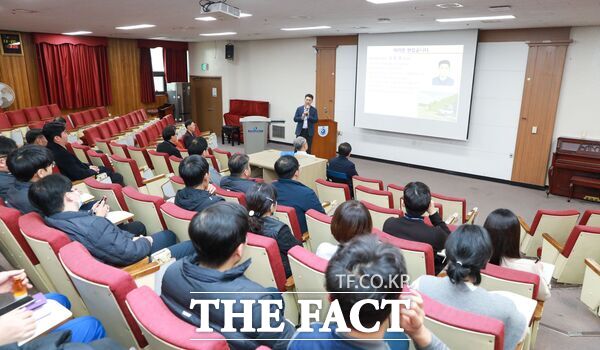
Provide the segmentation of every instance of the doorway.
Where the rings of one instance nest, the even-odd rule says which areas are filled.
[[[205,77],[191,76],[191,83],[192,107],[193,114],[192,118],[201,131],[209,131],[213,132],[220,136],[223,123],[222,90],[221,77]]]

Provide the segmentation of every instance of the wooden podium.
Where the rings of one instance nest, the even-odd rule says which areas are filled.
[[[330,159],[336,156],[337,138],[337,122],[331,119],[319,119],[314,125],[315,129],[312,141],[311,154],[312,154],[319,158]]]

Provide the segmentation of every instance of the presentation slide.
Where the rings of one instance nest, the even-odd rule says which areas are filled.
[[[472,85],[476,51],[477,31],[452,31],[443,32],[403,33],[359,36],[356,111],[355,126],[363,128],[461,140],[467,140]]]

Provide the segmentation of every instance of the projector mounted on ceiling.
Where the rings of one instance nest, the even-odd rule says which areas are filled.
[[[230,5],[226,4],[226,1],[220,1],[200,0],[199,3],[201,10],[202,15],[210,15],[216,18],[223,18],[229,16],[229,17],[240,18],[241,13],[240,9]]]

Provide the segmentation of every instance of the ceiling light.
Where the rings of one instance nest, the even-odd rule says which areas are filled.
[[[437,22],[443,22],[441,23],[451,22],[455,22],[476,21],[483,21],[496,20],[513,19],[517,18],[513,15],[503,15],[501,16],[488,16],[476,17],[454,18],[448,18],[436,19]]]
[[[252,15],[253,14],[245,13],[241,12],[240,14],[240,18],[251,17]]]
[[[140,25],[135,25],[125,26],[115,27],[115,29],[124,30],[131,30],[138,29],[151,28],[156,26],[157,25],[149,24],[138,24]]]
[[[210,16],[207,16],[203,17],[199,17],[195,18],[195,20],[202,21],[207,21],[205,22],[212,21],[216,21],[217,19],[217,18]]]
[[[444,3],[436,4],[435,6],[439,8],[446,9],[456,8],[460,8],[464,7],[462,4],[458,3],[454,2],[456,3]]]
[[[382,4],[393,3],[404,2],[413,1],[411,0],[365,0],[368,2],[375,4]]]
[[[68,32],[62,33],[64,35],[83,35],[90,34],[93,32],[89,31],[76,31],[72,32]]]
[[[222,36],[231,35],[235,35],[238,33],[234,32],[222,32],[220,33],[202,33],[198,35],[203,36]]]
[[[304,27],[286,28],[281,28],[282,31],[294,31],[311,30],[325,29],[329,29],[332,27],[328,26],[313,26],[311,27]]]
[[[167,37],[161,36],[159,37],[154,37],[148,38],[151,40],[164,40],[169,38]]]

